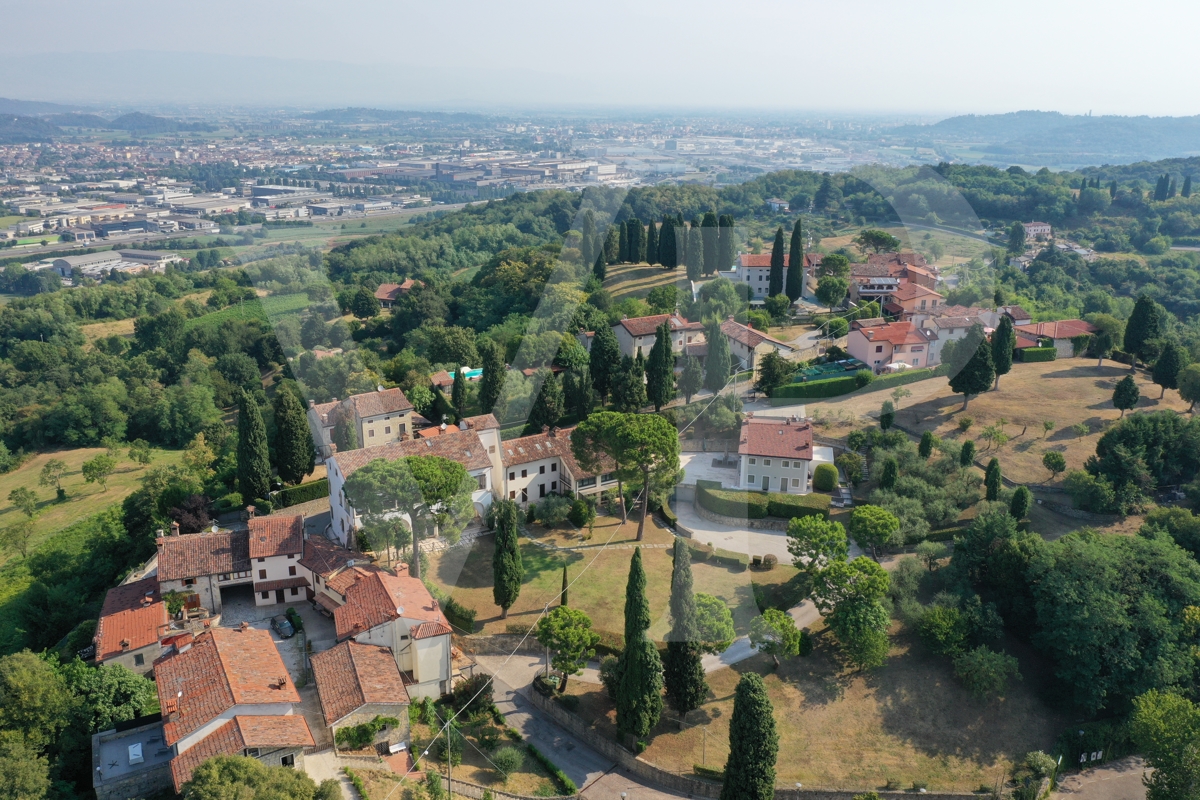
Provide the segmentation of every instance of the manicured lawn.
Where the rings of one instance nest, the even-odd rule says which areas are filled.
[[[689,773],[694,764],[722,767],[728,757],[728,736],[734,691],[742,673],[752,670],[763,676],[772,700],[780,739],[776,782],[784,787],[800,781],[808,788],[867,790],[884,787],[890,779],[907,789],[915,781],[927,781],[930,791],[972,791],[1007,774],[1010,764],[1030,750],[1048,750],[1069,719],[1041,701],[1046,669],[1038,657],[1016,642],[1004,643],[1020,660],[1023,680],[1012,685],[1004,699],[977,701],[958,684],[947,660],[932,655],[897,623],[893,629],[891,654],[886,665],[867,674],[845,670],[827,633],[819,635],[816,649],[811,657],[787,659],[776,672],[769,657],[760,656],[708,675],[710,702],[691,714],[683,731],[673,718],[662,721],[652,733],[642,758],[670,771]],[[581,696],[580,715],[603,733],[615,736],[615,713],[602,687],[572,680],[567,692]]]
[[[109,477],[107,492],[98,485],[85,483],[81,473],[81,463],[105,451],[100,447],[38,453],[31,457],[17,470],[0,476],[0,529],[24,516],[8,502],[8,495],[15,488],[26,487],[34,491],[39,499],[38,514],[35,518],[35,533],[31,548],[66,526],[121,501],[140,486],[139,482],[147,470],[127,458],[127,450],[118,451],[118,469]],[[68,499],[62,503],[56,503],[54,487],[40,487],[37,482],[43,465],[52,458],[59,458],[67,464],[67,471],[62,483]],[[179,463],[182,451],[153,450],[154,458],[150,466]],[[0,563],[12,557],[13,553],[1,552]]]
[[[691,289],[683,265],[673,270],[667,270],[659,266],[620,264],[608,266],[604,286],[612,295],[614,299],[619,300],[629,297],[645,298],[651,290],[659,286],[674,284],[684,293],[690,293]]]
[[[597,522],[592,540],[583,543],[577,534],[537,532],[539,538],[551,539],[571,546],[590,545],[581,549],[557,551],[538,546],[523,536],[521,542],[525,576],[520,596],[506,620],[501,620],[493,598],[492,553],[495,541],[490,535],[479,538],[470,548],[456,548],[431,557],[431,576],[459,602],[477,611],[477,629],[490,634],[505,633],[509,624],[521,626],[533,625],[546,604],[555,605],[561,589],[562,567],[566,562],[570,581],[578,577],[568,592],[568,604],[589,614],[597,630],[619,636],[623,631],[624,596],[636,527],[635,516],[618,529],[619,520],[602,516]],[[731,607],[739,633],[747,632],[751,620],[759,613],[755,603],[751,581],[768,587],[786,583],[798,573],[793,567],[781,565],[770,571],[752,571],[709,562],[693,564],[694,590],[720,597]],[[661,641],[669,629],[668,604],[672,563],[668,547],[643,548],[643,561],[647,574],[647,592],[653,616],[650,634]],[[645,544],[668,544],[673,535],[647,522]],[[612,537],[612,544],[607,548],[599,547]]]

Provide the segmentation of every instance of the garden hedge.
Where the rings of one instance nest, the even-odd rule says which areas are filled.
[[[803,494],[766,493],[759,491],[717,489],[701,486],[698,480],[697,496],[701,506],[714,514],[735,518],[760,519],[770,516],[788,519],[795,517],[818,515],[829,517],[830,499],[827,495]]]
[[[819,463],[814,470],[812,481],[813,489],[817,491],[826,492],[832,491],[837,487],[838,479],[837,467],[831,464],[825,463]]]
[[[1053,347],[1035,347],[1033,348],[1024,348],[1017,351],[1021,361],[1027,363],[1055,361],[1057,354],[1057,350]]]
[[[329,496],[329,485],[327,477],[318,480],[292,487],[285,488],[277,492],[274,497],[276,507],[285,508]]]
[[[767,498],[767,516],[789,519],[794,517],[813,516],[822,516],[828,519],[830,506],[830,496],[820,494],[796,494],[768,493]]]
[[[771,398],[825,398],[837,396],[851,392],[858,388],[858,383],[853,375],[837,377],[802,383],[786,384],[775,389],[771,394]]]

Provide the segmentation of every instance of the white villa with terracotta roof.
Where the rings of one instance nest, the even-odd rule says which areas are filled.
[[[617,486],[616,476],[610,471],[597,475],[586,472],[579,465],[572,452],[570,438],[573,428],[547,430],[542,433],[501,442],[504,482],[501,491],[506,492],[507,497],[523,505],[532,502],[539,502],[549,494],[590,495]]]
[[[666,322],[670,325],[672,350],[677,355],[682,353],[686,345],[703,339],[703,325],[699,322],[690,322],[676,313],[623,319],[612,327],[623,354],[634,358],[639,351],[647,358],[656,340],[657,328]]]
[[[729,341],[730,352],[741,370],[756,371],[759,358],[772,350],[785,358],[791,358],[796,352],[794,347],[757,330],[751,326],[736,322],[731,315],[727,320],[721,323],[721,329]]]
[[[750,413],[742,421],[738,451],[740,458],[740,487],[755,490],[804,494],[810,491],[811,464],[814,459],[813,428],[810,422],[793,417],[757,417]]]
[[[368,448],[411,439],[413,432],[413,405],[399,388],[385,389],[379,387],[376,391],[351,396],[343,400],[320,404],[310,401],[308,413],[309,421],[318,453],[321,458],[328,458],[332,451],[333,430],[340,416],[353,421],[360,448]]]

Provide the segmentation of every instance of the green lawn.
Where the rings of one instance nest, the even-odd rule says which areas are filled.
[[[105,451],[99,447],[38,453],[30,458],[16,470],[0,476],[0,528],[8,526],[23,516],[21,512],[12,507],[7,498],[12,489],[26,487],[34,491],[39,499],[38,513],[35,519],[35,533],[31,547],[47,539],[55,532],[121,501],[136,489],[146,469],[128,459],[127,450],[118,451],[118,468],[109,478],[106,492],[97,484],[86,484],[81,473],[81,463]],[[62,459],[68,466],[62,485],[67,494],[67,500],[61,503],[55,502],[55,488],[38,486],[39,476],[43,465],[53,458]],[[179,463],[182,451],[156,450],[151,465]],[[15,554],[9,552],[0,552],[0,565]]]

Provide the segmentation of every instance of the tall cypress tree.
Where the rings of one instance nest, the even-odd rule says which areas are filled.
[[[601,251],[597,256],[593,265],[593,274],[602,284],[606,278],[606,269],[607,265],[604,253]]]
[[[737,252],[737,245],[734,219],[732,215],[721,215],[718,220],[719,241],[718,246],[718,261],[717,270],[723,270],[727,271],[731,269]]]
[[[495,527],[493,565],[493,593],[495,604],[501,607],[501,619],[506,619],[509,610],[518,598],[524,573],[518,538],[519,530],[520,512],[515,500],[501,499],[494,502],[492,513]]]
[[[606,264],[612,264],[619,263],[620,257],[620,239],[619,226],[614,225],[610,225],[605,235],[602,253]]]
[[[480,381],[479,398],[482,414],[491,413],[502,393],[506,376],[506,371],[503,352],[498,344],[489,339],[480,339],[477,348],[481,356],[483,373]]]
[[[293,390],[288,386],[281,384],[274,399],[274,416],[276,432],[274,452],[277,472],[284,483],[296,485],[314,470],[315,454],[311,431],[303,405]]]
[[[725,384],[729,377],[732,362],[727,337],[721,329],[721,320],[715,320],[706,327],[707,351],[705,370],[704,386],[714,392],[718,392]]]
[[[645,261],[651,265],[659,263],[659,233],[652,217],[646,229],[646,248]]]
[[[1192,179],[1190,175],[1185,177],[1181,192],[1181,196],[1184,198],[1189,198],[1192,190]]]
[[[619,247],[617,260],[621,263],[628,263],[630,260],[630,254],[628,232],[628,224],[623,222],[619,226]]]
[[[785,292],[793,303],[801,298],[804,290],[804,247],[802,225],[801,219],[798,217],[791,234]]]
[[[1004,315],[1000,320],[998,325],[993,334],[991,343],[993,367],[995,374],[995,389],[998,389],[1001,375],[1008,373],[1011,369],[1013,361],[1013,354],[1016,344],[1015,331],[1011,317]]]
[[[782,226],[778,226],[772,248],[768,281],[768,296],[773,297],[783,292],[785,255],[784,250],[784,235]]]
[[[1147,350],[1147,343],[1162,336],[1163,332],[1163,308],[1149,297],[1142,295],[1137,300],[1125,327],[1122,350],[1132,355],[1130,373],[1135,372],[1137,359],[1141,357],[1144,361]]]
[[[985,472],[985,487],[986,491],[985,498],[989,501],[994,501],[998,500],[999,493],[1002,486],[1002,477],[1001,466],[998,460],[993,457],[988,463]]]
[[[718,220],[716,214],[710,211],[704,214],[701,225],[703,260],[703,274],[711,274],[719,268],[718,251]]]
[[[701,228],[694,220],[687,232],[687,275],[690,281],[698,281],[705,273],[704,248]]]
[[[679,263],[676,236],[675,219],[670,215],[665,215],[663,221],[658,241],[658,260],[665,269],[676,269]]]
[[[607,402],[621,365],[621,353],[620,346],[611,328],[606,324],[595,331],[589,358],[592,384],[602,402]]]
[[[778,751],[778,740],[771,703],[762,679],[757,673],[749,672],[741,677],[735,692],[734,706],[730,724],[730,755],[726,763],[724,782],[719,800],[773,800],[775,791],[775,767]]]
[[[656,413],[675,397],[674,374],[674,357],[672,349],[669,323],[664,321],[656,330],[656,340],[650,352],[646,371],[647,385],[647,397],[654,405]]]
[[[239,490],[246,504],[258,499],[266,498],[269,492],[271,472],[266,431],[265,425],[256,402],[248,393],[242,391],[239,396],[238,415],[237,476]]]
[[[671,587],[670,608],[673,626],[669,636],[664,664],[664,679],[667,700],[679,714],[684,715],[700,706],[706,697],[709,688],[706,682],[698,633],[689,548],[683,539],[677,538],[674,544],[674,562]]]
[[[638,218],[634,217],[626,221],[628,248],[628,260],[632,263],[642,263],[645,259],[645,230]]]
[[[661,660],[656,647],[645,635],[651,620],[649,605],[646,595],[646,580],[640,547],[635,549],[631,562],[626,592],[625,611],[625,646],[620,658],[619,675],[616,701],[617,727],[624,733],[635,738],[643,738],[656,725],[661,715],[663,700],[662,695],[663,681]]]
[[[645,381],[645,361],[640,351],[636,358],[622,357],[619,369],[614,378],[612,385],[612,404],[616,410],[628,413],[633,413],[639,410],[647,404],[647,399]]]
[[[467,396],[467,391],[465,373],[464,369],[460,366],[455,371],[452,384],[451,401],[457,418],[461,420],[465,415]]]

